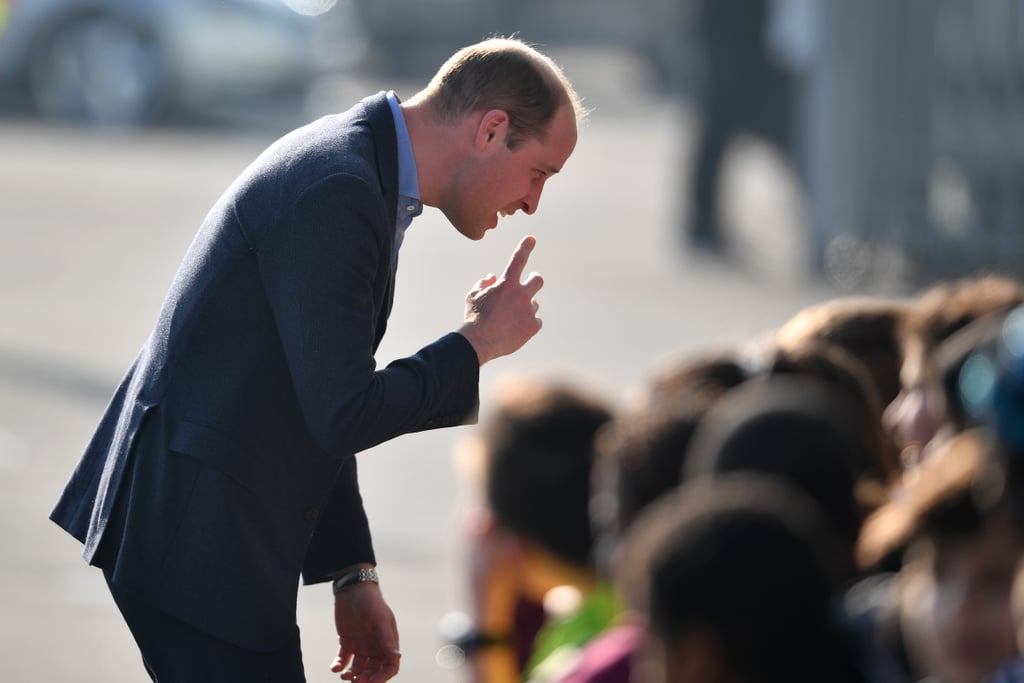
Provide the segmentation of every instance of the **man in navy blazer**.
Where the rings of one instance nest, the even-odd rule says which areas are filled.
[[[256,159],[222,195],[203,222],[171,286],[154,329],[122,382],[50,517],[85,545],[85,559],[102,570],[154,681],[304,681],[295,612],[298,583],[334,582],[339,651],[332,670],[349,680],[376,682],[394,677],[399,665],[397,626],[376,582],[374,553],[358,486],[355,454],[401,434],[465,423],[476,416],[480,364],[517,350],[541,328],[535,297],[543,282],[538,274],[521,278],[535,238],[524,237],[501,277],[486,276],[469,291],[461,328],[378,370],[374,357],[391,309],[397,253],[405,230],[424,205],[439,208],[458,231],[474,241],[496,226],[500,216],[536,210],[546,180],[562,168],[575,147],[578,121],[585,114],[572,87],[552,60],[516,39],[492,39],[463,49],[449,59],[426,88],[404,103],[392,91],[368,97],[343,114],[323,118],[283,136]]]

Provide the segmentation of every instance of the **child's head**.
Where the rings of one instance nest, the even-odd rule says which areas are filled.
[[[648,505],[679,485],[690,440],[699,421],[713,404],[733,388],[746,380],[746,373],[733,356],[724,352],[692,356],[658,368],[640,392],[633,395],[612,421],[601,429],[597,441],[597,458],[593,475],[591,510],[595,531],[598,535],[601,567],[606,570],[609,556],[619,538]]]
[[[479,429],[472,438],[462,443],[458,454],[463,471],[473,477],[473,487],[480,495],[482,508],[501,532],[513,538],[523,557],[545,558],[572,569],[589,572],[593,539],[589,514],[590,485],[595,433],[612,418],[612,403],[602,394],[580,383],[522,375],[509,375],[498,382],[489,412],[482,415]]]
[[[1024,554],[1024,527],[1016,510],[1021,497],[1020,484],[1002,457],[991,432],[980,428],[963,431],[945,442],[894,491],[892,501],[878,510],[865,524],[860,546],[861,561],[868,567],[885,553],[905,547],[901,584],[901,628],[911,662],[920,673],[933,675],[945,683],[977,683],[1019,652],[1017,632],[1024,625],[1014,613],[1012,597]]]
[[[797,350],[809,343],[824,343],[835,345],[863,362],[884,405],[892,401],[900,390],[899,374],[901,362],[901,351],[898,331],[911,306],[908,301],[876,297],[842,297],[804,309],[782,326],[775,337],[780,347],[786,350]]]
[[[861,522],[861,513],[856,498],[857,477],[867,459],[861,433],[863,427],[848,397],[831,385],[816,378],[794,374],[757,378],[733,390],[708,412],[695,434],[687,462],[688,476],[721,475],[733,472],[746,472],[778,478],[799,489],[818,505],[831,529],[846,543],[845,559],[853,568],[853,548]]]
[[[856,680],[850,656],[830,622],[830,602],[839,580],[828,562],[833,536],[819,522],[815,506],[796,490],[775,479],[742,474],[695,478],[651,506],[632,528],[619,566],[626,594],[648,621],[649,645],[637,667],[642,680],[686,681],[788,682]]]
[[[1010,278],[991,275],[935,285],[916,297],[900,329],[902,357],[900,394],[887,407],[884,414],[885,423],[892,432],[902,452],[901,461],[904,467],[913,467],[928,453],[927,448],[949,419],[947,397],[943,389],[942,371],[936,353],[941,344],[974,322],[986,317],[1004,314],[1024,301],[1024,285]]]

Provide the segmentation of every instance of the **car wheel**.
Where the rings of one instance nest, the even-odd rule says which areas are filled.
[[[30,65],[29,82],[35,105],[41,114],[51,119],[99,125],[135,125],[149,121],[156,115],[165,92],[167,77],[166,61],[158,42],[153,35],[127,20],[111,15],[96,14],[77,18],[62,25],[37,50]]]

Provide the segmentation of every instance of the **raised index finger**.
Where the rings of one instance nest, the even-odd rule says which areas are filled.
[[[536,237],[529,235],[523,238],[506,266],[503,275],[504,279],[509,280],[520,281],[528,259],[536,243]]]

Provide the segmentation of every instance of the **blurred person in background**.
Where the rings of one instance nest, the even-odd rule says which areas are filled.
[[[808,340],[805,344],[776,349],[769,357],[765,374],[771,377],[789,375],[818,379],[840,394],[848,403],[851,419],[859,426],[853,437],[860,441],[855,452],[860,456],[856,471],[858,495],[864,505],[870,507],[888,484],[899,472],[894,443],[885,430],[883,422],[883,408],[870,373],[859,358],[835,345]]]
[[[932,455],[916,467],[915,476],[894,489],[892,500],[866,521],[859,548],[861,564],[869,568],[894,549],[901,549],[905,560],[897,575],[874,598],[880,605],[875,614],[880,650],[904,661],[909,679],[948,683],[982,683],[1020,655],[1020,637],[1024,632],[1024,604],[1020,601],[1021,569],[1024,556],[1024,519],[1021,515],[1023,501],[1019,465],[1009,469],[999,454],[1000,448],[990,429],[974,428],[957,433],[937,447]]]
[[[799,486],[827,511],[836,540],[834,561],[847,583],[854,578],[853,548],[861,518],[875,506],[886,483],[894,476],[892,453],[886,449],[881,423],[881,405],[870,374],[853,353],[879,344],[880,366],[895,366],[883,342],[894,325],[888,311],[877,316],[866,313],[865,333],[838,334],[848,345],[826,343],[806,329],[783,344],[773,335],[752,341],[736,350],[724,349],[658,363],[644,385],[598,434],[591,510],[596,534],[596,567],[599,580],[612,582],[610,569],[622,552],[621,544],[635,521],[652,504],[696,476],[741,470],[772,474]],[[605,631],[590,641],[560,683],[628,683],[634,667],[643,631],[641,615],[624,605],[625,609]],[[856,656],[861,656],[858,632],[847,635]],[[851,323],[850,330],[860,330],[861,323]],[[854,630],[841,621],[836,628]]]
[[[868,457],[865,453],[865,442],[861,437],[862,423],[847,397],[818,378],[796,375],[778,375],[753,379],[731,391],[711,408],[696,429],[686,460],[685,480],[703,476],[717,476],[739,471],[777,478],[799,489],[820,508],[835,537],[844,541],[844,556],[836,558],[836,564],[845,566],[848,579],[854,576],[854,547],[862,520],[855,494],[858,475]]]
[[[771,0],[700,0],[697,13],[704,68],[703,91],[700,116],[701,125],[692,178],[690,225],[687,235],[690,246],[711,252],[721,252],[725,246],[719,210],[721,175],[729,145],[742,133],[754,134],[777,145],[786,154],[791,147],[790,77],[772,52],[768,40],[769,19],[773,10]]]
[[[1010,277],[998,275],[984,275],[933,285],[910,300],[911,308],[899,327],[902,362],[900,371],[901,387],[899,395],[886,407],[883,418],[900,451],[900,466],[905,470],[913,468],[926,457],[931,443],[942,439],[948,431],[941,428],[947,423],[948,413],[940,369],[936,366],[935,352],[941,343],[979,318],[1004,312],[1024,302],[1024,285]]]
[[[891,432],[884,424],[884,410],[901,391],[900,374],[902,359],[899,330],[910,309],[910,303],[902,299],[879,297],[847,296],[834,299],[805,308],[783,324],[771,338],[784,356],[797,356],[805,349],[838,349],[835,355],[863,368],[863,377],[870,386],[866,393],[874,394],[877,400],[878,422],[869,431],[877,435],[879,443],[879,456],[871,469],[859,484],[859,497],[868,510],[880,501],[885,490],[899,473],[898,448]]]
[[[604,591],[615,596],[613,603],[618,609],[601,632],[584,645],[556,680],[562,683],[628,683],[642,632],[639,615],[629,610],[614,579],[612,568],[622,541],[635,519],[651,504],[678,487],[689,442],[700,419],[727,391],[746,380],[744,372],[733,355],[725,350],[698,354],[666,363],[655,368],[646,382],[599,432],[596,441],[597,456],[592,477],[590,511],[595,538],[593,570]]]
[[[863,517],[880,504],[873,500],[865,504],[860,481],[867,443],[861,436],[863,426],[845,393],[817,377],[786,374],[753,379],[726,395],[698,426],[687,460],[687,480],[700,476],[724,476],[737,472],[773,478],[795,488],[813,502],[834,543],[828,561],[838,581],[834,626],[843,633],[866,676],[879,683],[902,681],[889,676],[888,663],[879,664],[872,648],[873,631],[858,615],[845,613],[843,594],[863,579],[854,557]]]
[[[899,474],[895,444],[883,425],[883,407],[873,375],[862,355],[847,347],[821,339],[817,334],[802,333],[784,336],[780,329],[750,340],[741,351],[744,368],[748,378],[786,376],[804,377],[819,380],[843,396],[858,427],[854,436],[859,442],[855,452],[862,457],[856,468],[857,498],[863,511],[868,511],[878,504],[891,480]]]
[[[698,426],[687,460],[687,481],[702,476],[722,477],[737,472],[772,478],[792,487],[812,501],[833,542],[829,562],[837,579],[832,625],[842,635],[863,674],[874,683],[904,683],[905,666],[879,655],[875,622],[847,606],[846,592],[868,583],[856,562],[856,550],[864,517],[880,503],[875,499],[866,504],[860,484],[862,463],[871,459],[864,453],[868,443],[860,436],[864,427],[847,394],[818,377],[795,374],[785,374],[752,379],[723,398]]]
[[[843,543],[836,547],[844,552],[847,580],[853,577],[853,545],[861,519],[875,504],[893,470],[891,449],[887,450],[881,424],[881,407],[869,374],[853,355],[819,340],[816,335],[796,335],[783,347],[773,335],[752,341],[735,350],[723,349],[659,363],[643,387],[599,434],[592,509],[597,537],[597,569],[603,580],[611,580],[610,569],[633,522],[651,504],[698,474],[739,469],[773,473],[796,480],[829,511]],[[629,681],[642,628],[637,615],[627,609],[611,627],[585,647],[577,664],[560,682],[564,683],[624,683]]]
[[[155,328],[126,375],[50,517],[85,545],[85,560],[99,567],[141,651],[148,674],[157,681],[303,681],[304,675],[295,612],[298,583],[332,583],[339,648],[331,670],[351,681],[381,682],[397,674],[400,658],[397,626],[378,586],[373,548],[357,480],[355,454],[404,433],[462,424],[476,415],[480,365],[518,349],[540,329],[535,297],[543,282],[536,273],[520,281],[535,239],[523,239],[501,277],[487,275],[469,292],[461,328],[380,370],[374,358],[391,309],[399,247],[408,226],[424,205],[439,208],[461,234],[478,241],[507,214],[535,212],[547,180],[560,171],[575,148],[582,109],[574,89],[554,62],[519,40],[493,39],[460,50],[444,64],[426,88],[404,102],[392,91],[369,96],[345,113],[322,118],[276,141],[229,187],[207,215],[171,287]]]
[[[482,419],[478,432],[460,443],[455,454],[471,500],[466,514],[465,537],[472,618],[452,640],[470,664],[470,679],[479,683],[510,683],[522,680],[549,680],[568,651],[578,647],[606,625],[610,614],[618,611],[611,596],[598,589],[591,563],[593,539],[589,513],[590,485],[595,435],[613,416],[611,400],[579,383],[529,376],[508,376],[498,383],[493,396],[493,411]]]
[[[831,603],[844,578],[832,565],[833,549],[838,542],[814,504],[799,490],[776,478],[733,472],[719,476],[694,478],[648,508],[631,529],[619,561],[619,576],[631,604],[645,617],[645,638],[634,668],[633,683],[858,683],[865,680],[853,647],[842,630],[833,623]]]
[[[902,357],[898,331],[910,308],[910,303],[906,300],[882,297],[844,296],[808,307],[800,311],[780,327],[775,335],[775,341],[782,350],[795,350],[813,341],[836,345],[864,364],[873,382],[883,406],[887,406],[898,394],[901,388],[899,375]]]
[[[916,464],[892,488],[888,502],[867,520],[859,544],[860,563],[866,568],[876,567],[886,555],[900,554],[905,562],[896,574],[883,574],[851,593],[867,619],[876,625],[878,652],[902,663],[910,678],[949,682],[1022,680],[1020,648],[1024,638],[1024,608],[1021,573],[1024,545],[1024,356],[1024,307],[984,314],[952,334],[933,350],[930,364],[936,375],[931,392],[942,400],[944,436],[932,440],[929,456]]]

